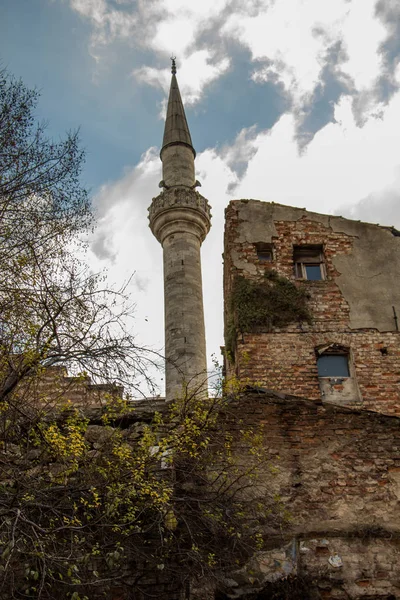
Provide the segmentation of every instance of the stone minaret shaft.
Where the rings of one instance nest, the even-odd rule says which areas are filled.
[[[163,179],[160,185],[164,190],[153,200],[149,210],[149,217],[151,230],[163,247],[164,266],[165,343],[166,365],[166,401],[173,400],[189,390],[199,390],[201,394],[206,394],[206,349],[203,304],[200,247],[210,228],[210,208],[206,199],[195,190],[196,184],[194,166],[195,151],[193,147],[176,77],[175,61],[173,61],[172,76],[163,143],[160,156],[163,170]]]

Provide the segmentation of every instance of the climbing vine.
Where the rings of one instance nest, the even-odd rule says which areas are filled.
[[[268,332],[275,328],[284,327],[294,322],[304,322],[311,323],[312,317],[307,305],[308,293],[303,287],[299,287],[273,270],[266,273],[264,279],[260,281],[253,281],[239,275],[234,281],[231,297],[230,312],[227,322],[225,343],[228,356],[233,360],[235,350],[237,334],[247,332]]]

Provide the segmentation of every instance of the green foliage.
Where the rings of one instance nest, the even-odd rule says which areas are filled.
[[[188,577],[207,577],[216,580],[228,570],[242,565],[253,551],[264,548],[264,523],[279,525],[283,518],[283,507],[267,491],[265,475],[273,476],[266,451],[263,429],[242,426],[226,399],[201,397],[187,394],[175,402],[162,414],[156,412],[152,423],[143,424],[140,438],[109,424],[134,415],[123,399],[110,398],[104,411],[105,419],[94,448],[90,422],[77,410],[68,405],[61,411],[28,419],[11,405],[4,405],[0,420],[0,430],[7,467],[0,475],[0,571],[4,582],[0,598],[24,595],[34,598],[91,598],[99,591],[108,595],[113,584],[129,583],[136,590],[132,580],[140,580],[147,573],[162,571],[167,580],[184,582]]]
[[[85,414],[69,405],[59,408],[65,398],[68,379],[75,398],[91,379],[134,385],[136,377],[146,381],[148,361],[125,324],[132,309],[125,302],[124,290],[113,292],[105,287],[102,276],[93,275],[71,249],[84,250],[77,235],[85,232],[91,218],[86,193],[78,184],[82,157],[76,134],[57,145],[46,139],[43,126],[34,123],[37,94],[4,74],[0,79],[0,214],[0,465],[0,598],[26,598],[87,600],[98,596],[111,597],[113,585],[128,587],[140,596],[142,579],[162,570],[167,580],[185,582],[190,577],[214,577],[241,563],[255,550],[264,547],[263,524],[282,521],[280,504],[268,496],[263,476],[270,471],[261,429],[237,428],[237,415],[230,415],[226,399],[208,398],[187,392],[162,415],[157,413],[151,423],[140,423],[140,432],[124,428],[135,420],[128,402],[111,394],[102,414],[98,414],[94,429]],[[81,375],[46,383],[47,367],[68,366]]]
[[[234,362],[237,337],[238,333],[233,316],[233,312],[231,312],[226,316],[225,329],[225,351],[227,359],[232,363]]]
[[[228,317],[225,342],[228,356],[234,357],[237,334],[246,332],[253,333],[270,331],[274,328],[284,327],[294,322],[300,322],[304,321],[310,323],[312,319],[307,304],[307,291],[302,287],[298,287],[291,281],[279,275],[274,271],[268,271],[262,281],[253,281],[241,276],[237,277],[234,282],[231,297],[230,315]]]

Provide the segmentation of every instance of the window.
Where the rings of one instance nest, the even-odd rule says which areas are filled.
[[[318,377],[322,401],[329,403],[346,406],[352,406],[356,405],[362,401],[355,374],[354,366],[351,360],[351,352],[350,348],[334,342],[322,345],[316,348]]]
[[[273,260],[273,249],[272,244],[270,244],[262,242],[257,242],[259,243],[254,244],[256,249],[258,260],[261,262],[272,262]]]
[[[350,376],[348,358],[348,354],[322,354],[317,358],[318,376],[320,377],[343,378],[351,377]]]
[[[306,245],[302,246],[294,246],[293,254],[295,273],[295,277],[299,279],[304,279],[312,281],[316,281],[325,279],[325,266],[323,260],[323,249],[321,245]]]

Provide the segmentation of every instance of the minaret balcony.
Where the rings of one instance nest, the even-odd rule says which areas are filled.
[[[175,187],[161,192],[157,197],[153,198],[149,211],[150,228],[157,239],[162,244],[166,237],[175,233],[183,232],[192,234],[199,238],[202,243],[210,228],[211,214],[210,206],[207,200],[196,190],[185,187]]]

